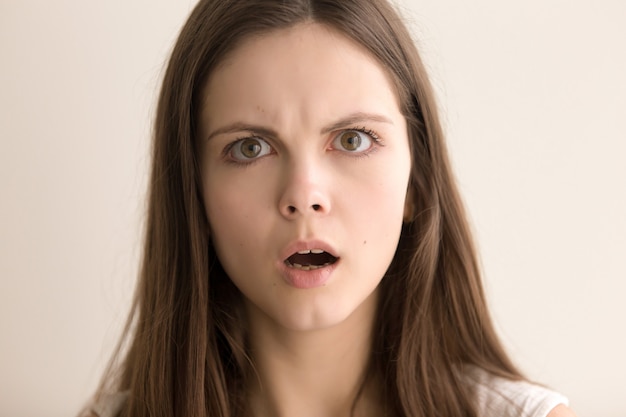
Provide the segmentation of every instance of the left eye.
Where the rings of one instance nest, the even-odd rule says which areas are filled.
[[[333,141],[333,148],[356,153],[365,151],[372,147],[373,143],[371,136],[363,132],[356,130],[349,130],[340,133]]]

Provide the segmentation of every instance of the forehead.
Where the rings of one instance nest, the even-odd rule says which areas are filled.
[[[335,30],[317,23],[302,23],[295,26],[249,37],[228,54],[209,76],[203,91],[204,105],[202,111],[204,120],[223,119],[226,113],[241,110],[244,105],[254,104],[259,111],[272,112],[288,103],[299,111],[320,110],[332,100],[338,107],[331,111],[342,111],[342,107],[365,107],[377,104],[398,107],[398,100],[394,84],[385,68],[364,47]]]

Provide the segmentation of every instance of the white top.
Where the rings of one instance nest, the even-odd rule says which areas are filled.
[[[544,387],[524,381],[513,381],[495,376],[479,368],[473,367],[467,367],[465,378],[471,388],[477,400],[477,409],[479,417],[546,417],[551,410],[560,404],[568,405],[568,400],[565,396]],[[89,411],[100,417],[114,417],[118,414],[126,399],[128,394],[124,392],[110,395],[93,405]]]
[[[563,395],[542,386],[523,381],[515,381],[495,376],[477,367],[466,368],[465,377],[476,398],[478,415],[482,417],[546,417],[550,411],[560,404],[569,405],[568,399]]]

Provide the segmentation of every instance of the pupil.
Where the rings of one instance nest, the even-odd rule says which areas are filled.
[[[358,149],[361,144],[361,138],[357,133],[353,132],[347,132],[342,135],[341,139],[341,143],[344,149],[352,151]]]
[[[259,140],[253,139],[248,139],[243,142],[241,146],[241,150],[243,154],[244,155],[249,158],[257,157],[261,150],[261,146],[258,141]]]

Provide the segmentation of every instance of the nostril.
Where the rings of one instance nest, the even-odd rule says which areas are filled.
[[[295,207],[290,205],[289,207],[288,205],[288,210],[290,214],[292,214],[296,212],[296,208]]]
[[[315,205],[312,205],[313,210],[315,211],[319,211],[321,208],[322,207],[318,204],[313,204]]]

